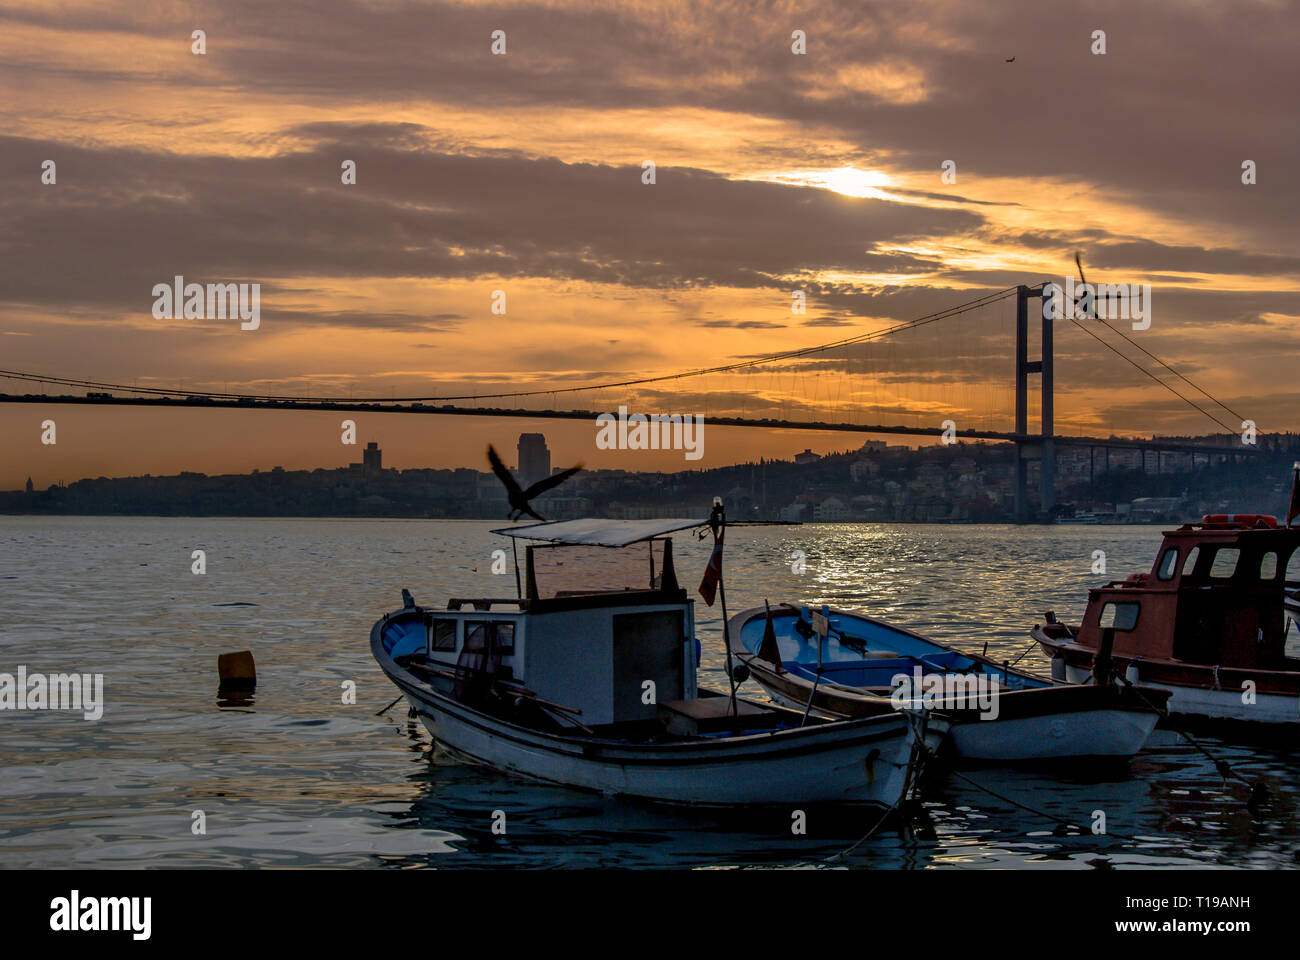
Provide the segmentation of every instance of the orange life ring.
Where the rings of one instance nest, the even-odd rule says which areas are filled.
[[[1202,525],[1213,526],[1229,526],[1249,529],[1254,528],[1269,528],[1276,529],[1278,524],[1277,518],[1271,515],[1251,514],[1217,514],[1213,515],[1205,515],[1202,520]]]

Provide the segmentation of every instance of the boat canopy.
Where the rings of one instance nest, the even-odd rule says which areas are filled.
[[[491,532],[515,538],[547,541],[560,544],[614,547],[623,547],[680,530],[704,526],[708,520],[682,518],[668,519],[618,520],[610,519],[586,518],[572,520],[556,521],[498,529]]]

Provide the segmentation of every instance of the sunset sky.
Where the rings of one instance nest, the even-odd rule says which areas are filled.
[[[212,3],[0,1],[0,368],[155,387],[368,398],[537,390],[724,364],[882,329],[1020,283],[1066,278],[1080,250],[1091,281],[1152,284],[1152,328],[1129,334],[1265,431],[1300,429],[1296,323],[1300,320],[1299,7],[1281,2],[932,3],[500,3],[222,0]],[[789,365],[531,405],[810,418],[1009,428],[1011,302],[866,352],[834,351],[801,370]],[[361,456],[339,442],[339,415],[0,405],[0,489],[96,476],[340,466]],[[860,444],[867,437],[715,429],[696,463],[672,454],[597,452],[592,424],[363,414],[357,439],[380,441],[388,467],[481,467],[487,440],[511,451],[521,430],[545,431],[555,462],[633,469],[683,469]],[[1211,433],[1217,427],[1073,327],[1057,329],[1057,430],[1085,434]],[[261,328],[248,332],[232,320],[154,319],[152,287],[178,275],[190,281],[261,283]],[[0,393],[65,392],[0,378]],[[58,444],[40,444],[43,419],[57,420]],[[808,291],[807,313],[791,313],[792,290]],[[507,292],[507,314],[491,313],[493,290]],[[341,183],[343,161],[356,161],[356,184]],[[194,29],[206,31],[206,54],[192,53]],[[491,53],[494,30],[506,32],[506,54]],[[806,34],[806,55],[791,52],[794,30]],[[1106,54],[1092,53],[1094,30],[1105,30]],[[1257,184],[1242,184],[1245,160],[1255,161]],[[56,162],[56,183],[41,183],[45,160]]]

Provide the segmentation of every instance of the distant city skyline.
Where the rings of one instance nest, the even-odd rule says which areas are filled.
[[[154,437],[123,451],[120,418],[140,415],[128,408],[45,408],[39,418],[25,417],[32,429],[14,430],[8,456],[0,461],[0,489],[19,489],[29,475],[38,488],[86,477],[156,475],[195,471],[211,474],[244,473],[281,466],[287,469],[343,468],[361,459],[367,442],[376,441],[383,450],[386,467],[487,469],[486,444],[516,452],[520,429],[509,420],[465,417],[410,417],[375,414],[357,417],[356,445],[341,443],[340,416],[297,413],[256,413],[234,410],[148,412],[162,423]],[[688,462],[679,450],[601,451],[594,444],[598,425],[593,421],[561,421],[548,425],[545,435],[553,464],[584,462],[591,468],[660,471],[703,469],[760,458],[787,458],[807,446],[826,452],[857,446],[855,434],[773,431],[707,426],[704,459]],[[52,416],[58,425],[57,444],[41,444],[39,423]],[[299,428],[285,434],[264,424],[282,416],[297,421]],[[891,438],[890,442],[914,446],[913,438]],[[0,418],[14,407],[0,405]]]
[[[801,522],[1009,522],[1018,514],[1014,450],[1005,444],[976,443],[915,448],[868,440],[859,447],[822,456],[807,449],[786,458],[699,471],[644,473],[624,469],[584,471],[535,501],[548,519],[596,516],[626,519],[691,516],[720,495],[732,518]],[[41,490],[0,491],[0,511],[7,514],[216,516],[435,517],[500,520],[511,512],[505,487],[494,473],[476,469],[384,468],[381,448],[370,440],[360,461],[335,469],[287,470],[279,465],[247,474],[142,476],[119,479],[87,478]],[[1045,507],[1036,485],[1042,475],[1038,461],[1030,462],[1029,518],[1077,518],[1077,522],[1182,522],[1209,513],[1281,510],[1288,498],[1291,460],[1300,449],[1300,434],[1263,435],[1257,453],[1245,461],[1235,446],[1213,455],[1120,448],[1068,447],[1059,452],[1054,473],[1053,502]],[[526,452],[536,453],[539,434],[520,435]]]
[[[792,440],[773,453],[746,460],[706,465],[684,460],[673,451],[643,451],[658,456],[639,465],[624,456],[607,457],[607,463],[588,465],[587,472],[610,470],[631,473],[668,474],[709,470],[724,466],[741,466],[767,460],[803,465],[814,463],[828,456],[856,455],[864,462],[885,453],[934,447],[946,450],[974,449],[1011,451],[1012,445],[989,440],[959,440],[955,446],[912,436],[889,436],[883,440],[864,433],[830,431],[816,435],[824,442],[796,449]],[[1105,438],[1096,438],[1097,444],[1060,446],[1056,452],[1058,482],[1092,469],[1146,469],[1157,473],[1184,470],[1214,454],[1213,435],[1156,438],[1183,441],[1205,447],[1206,453],[1106,445]],[[349,469],[370,477],[384,470],[472,470],[489,477],[492,473],[485,457],[465,463],[385,462],[386,451],[378,441],[363,438],[343,448],[350,451],[341,463],[298,463],[292,458],[237,470],[198,471],[186,466],[163,474],[141,469],[119,477],[173,476],[194,473],[210,476],[253,474],[277,470]],[[552,473],[546,435],[536,431],[517,434],[514,461],[506,465],[525,484]],[[1300,434],[1286,432],[1260,433],[1255,444],[1262,451],[1289,449],[1300,443]],[[30,471],[15,489],[29,484],[40,490],[54,483],[71,482],[66,478],[38,484]],[[533,457],[532,472],[525,473],[520,464],[526,451]],[[785,435],[807,439],[812,431],[773,431]],[[95,479],[97,475],[86,475],[70,479]],[[21,465],[15,465],[16,472],[22,473]],[[1106,466],[1092,466],[1093,460]]]

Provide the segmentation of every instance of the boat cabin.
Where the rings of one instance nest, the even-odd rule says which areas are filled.
[[[572,708],[586,727],[655,720],[658,703],[695,699],[697,658],[693,602],[677,581],[669,532],[701,526],[701,520],[618,521],[587,519],[543,523],[492,531],[527,542],[521,564],[516,548],[516,581],[520,594],[513,598],[452,598],[444,609],[425,608],[422,628],[392,654],[416,652],[419,647],[430,670],[461,684],[466,673],[527,687],[530,696]]]
[[[1263,670],[1283,669],[1285,661],[1286,623],[1284,607],[1287,591],[1300,587],[1300,530],[1279,526],[1275,517],[1260,515],[1213,515],[1164,533],[1162,545],[1151,570],[1089,591],[1088,606],[1074,642],[1095,649],[1100,647],[1103,629],[1114,628],[1113,653],[1118,656],[1172,659],[1189,663]]]

